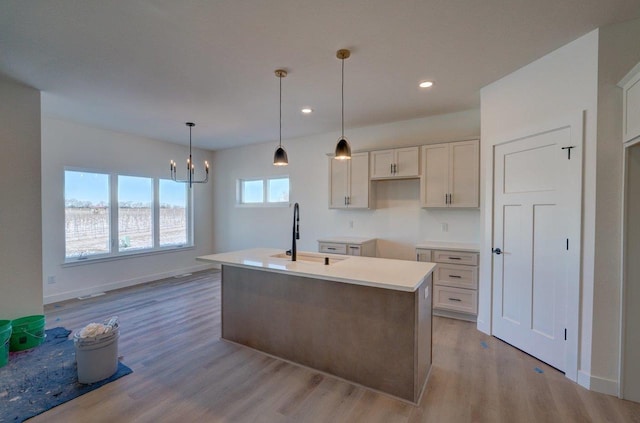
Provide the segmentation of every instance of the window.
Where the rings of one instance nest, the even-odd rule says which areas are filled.
[[[289,178],[288,177],[284,178],[276,178],[268,180],[268,203],[289,202]]]
[[[66,261],[86,260],[162,250],[192,245],[191,200],[187,185],[170,180],[65,169],[65,255]],[[112,207],[112,199],[117,203],[117,207]]]
[[[81,259],[94,255],[110,254],[110,198],[109,175],[89,172],[65,171],[65,256]]]
[[[188,237],[187,212],[187,187],[185,184],[177,183],[171,180],[159,179],[159,207],[160,211],[159,218],[159,242],[161,247],[183,245],[187,244]]]
[[[264,184],[263,180],[242,180],[242,202],[248,204],[260,203],[264,202]]]
[[[288,176],[273,177],[258,179],[239,179],[237,183],[237,190],[238,196],[237,201],[239,205],[256,206],[275,205],[288,204],[289,200],[289,193],[290,189]]]
[[[141,177],[126,176],[118,175],[118,229],[119,251],[124,251],[153,248],[153,179]]]

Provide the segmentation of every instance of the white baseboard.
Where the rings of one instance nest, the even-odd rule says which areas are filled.
[[[580,370],[578,373],[578,384],[589,390],[614,396],[618,396],[619,391],[618,388],[618,381],[615,380],[602,378],[591,375],[587,372]]]
[[[45,305],[96,293],[109,291],[145,283],[157,280],[193,272],[215,268],[220,268],[218,266],[207,264],[198,265],[166,272],[147,275],[127,280],[108,283],[81,289],[73,290],[43,297],[43,302]]]

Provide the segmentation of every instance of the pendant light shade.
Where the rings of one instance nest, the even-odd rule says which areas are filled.
[[[350,57],[350,51],[346,49],[342,49],[337,51],[336,57],[341,60],[342,64],[342,72],[341,95],[342,117],[341,115],[342,127],[341,137],[336,145],[335,154],[335,158],[340,160],[351,159],[351,149],[349,144],[344,135],[344,60]]]
[[[288,157],[286,151],[280,145],[276,150],[274,154],[274,157],[273,164],[277,166],[283,166],[288,165]]]
[[[282,78],[287,77],[287,73],[284,69],[279,69],[275,71],[275,75],[279,78],[279,90],[280,94],[279,107],[279,145],[274,154],[273,165],[278,166],[284,166],[288,165],[288,157],[286,152],[282,146],[281,139],[282,141]]]
[[[335,153],[335,158],[340,160],[349,159],[351,158],[351,149],[349,144],[347,140],[343,137],[338,141],[338,142],[336,146]]]

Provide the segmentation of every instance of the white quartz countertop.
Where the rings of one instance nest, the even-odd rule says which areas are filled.
[[[293,262],[288,258],[274,256],[283,254],[284,250],[263,248],[257,248],[197,257],[197,260],[207,262],[239,267],[261,269],[267,271],[353,284],[403,291],[413,292],[420,286],[427,276],[431,274],[436,266],[436,263],[407,261],[403,260],[337,255],[320,253],[298,252],[298,260]],[[324,265],[323,261],[324,257],[330,257],[330,265]]]
[[[318,239],[318,242],[334,243],[349,244],[362,244],[376,240],[376,238],[356,237],[335,236],[333,237],[327,237]]]
[[[479,244],[471,243],[450,242],[434,241],[427,241],[416,245],[416,248],[427,249],[454,250],[458,251],[479,252],[480,248]]]

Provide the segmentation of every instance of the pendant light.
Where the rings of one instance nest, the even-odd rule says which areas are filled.
[[[279,78],[280,94],[280,99],[279,103],[280,107],[279,120],[279,145],[274,154],[273,165],[278,166],[284,166],[288,165],[288,159],[287,154],[283,147],[281,142],[282,138],[282,78],[287,77],[287,73],[284,69],[279,69],[275,71],[275,75]]]
[[[350,57],[350,51],[346,49],[338,50],[336,55],[338,59],[342,60],[342,77],[341,94],[342,102],[341,100],[342,110],[342,128],[341,137],[338,142],[336,146],[335,153],[335,158],[340,160],[351,159],[351,149],[349,144],[344,135],[344,60]]]
[[[188,183],[190,189],[194,183],[207,183],[209,176],[209,165],[207,161],[205,161],[205,170],[206,174],[204,179],[198,180],[195,179],[195,166],[193,165],[192,154],[192,129],[196,124],[192,122],[186,122],[185,125],[189,127],[189,156],[187,160],[187,171],[186,178],[181,180],[177,178],[176,172],[177,170],[177,164],[171,159],[170,164],[171,179],[176,182],[184,183]]]

